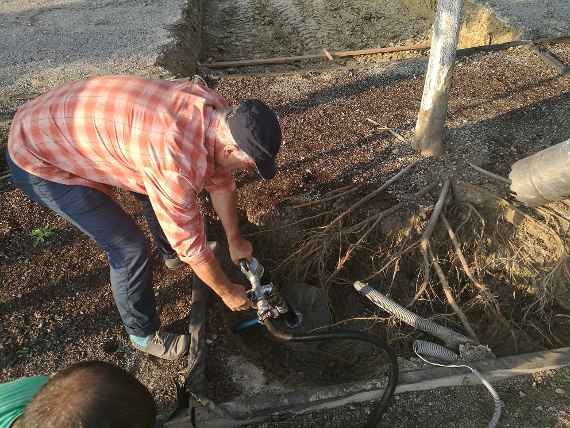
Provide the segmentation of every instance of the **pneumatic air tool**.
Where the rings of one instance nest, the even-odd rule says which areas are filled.
[[[288,302],[283,298],[278,287],[273,284],[269,273],[256,258],[248,259],[240,259],[240,267],[242,272],[250,282],[251,288],[247,293],[253,305],[257,310],[257,322],[252,321],[246,322],[246,327],[258,323],[262,324],[269,319],[283,319],[289,328],[295,328],[300,326],[302,322],[302,317],[300,312],[294,310]],[[238,331],[243,330],[242,325],[238,326]]]
[[[374,346],[382,357],[381,361],[386,368],[386,381],[376,404],[368,417],[366,428],[379,428],[382,416],[389,405],[398,381],[398,365],[395,353],[380,337],[369,333],[355,330],[325,329],[304,332],[299,328],[302,323],[301,314],[293,308],[282,295],[277,285],[273,283],[268,272],[254,257],[248,260],[240,260],[240,267],[242,272],[250,282],[251,288],[248,292],[248,296],[257,312],[257,316],[253,319],[240,323],[233,331],[239,334],[250,327],[262,327],[268,334],[269,338],[279,342],[302,343],[334,342],[350,340],[364,342]],[[171,417],[173,425],[165,425],[174,427],[183,426],[174,419],[183,412],[191,416],[184,419],[185,426],[197,427],[196,403],[229,422],[226,426],[241,426],[252,417],[250,413],[235,414],[224,407],[218,405],[206,396],[204,391],[196,388],[195,382],[189,383],[187,378],[186,388],[177,387],[178,405]],[[199,308],[205,309],[206,300],[202,294],[208,287],[197,278],[192,295],[192,314],[204,315]],[[193,325],[191,317],[190,333],[204,333],[204,329]],[[191,376],[196,376],[195,363],[189,361]],[[203,419],[199,426],[215,426],[213,425],[202,425]],[[201,334],[204,343],[205,335]]]

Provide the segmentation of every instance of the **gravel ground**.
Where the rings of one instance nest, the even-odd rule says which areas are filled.
[[[112,361],[133,373],[152,390],[162,410],[173,403],[174,390],[170,383],[184,368],[185,362],[163,362],[135,353],[129,347],[111,297],[105,256],[95,245],[62,220],[31,202],[7,183],[0,185],[0,382],[20,376],[54,372],[78,360],[97,359]],[[410,138],[420,99],[425,62],[414,61],[404,64],[321,72],[303,72],[280,76],[221,79],[217,87],[231,100],[256,96],[276,106],[284,124],[285,144],[279,160],[282,171],[274,181],[267,183],[240,176],[240,203],[247,217],[256,224],[287,196],[315,197],[320,191],[343,183],[381,180],[418,157],[409,147],[383,132],[376,132],[363,119],[370,116]],[[159,47],[168,42],[168,33],[162,28],[179,16],[181,1],[127,2],[4,1],[1,6],[3,25],[0,29],[0,80],[0,144],[6,140],[7,128],[15,107],[36,94],[59,83],[94,73],[126,72],[161,77],[164,72],[153,64]],[[457,71],[451,96],[449,156],[425,162],[415,182],[404,181],[391,191],[395,198],[428,182],[444,169],[473,180],[462,159],[472,159],[494,171],[505,174],[510,161],[570,137],[570,77],[559,77],[529,50],[522,48],[463,59]],[[238,353],[249,357],[253,351],[228,333],[233,319],[214,301],[210,325],[210,394],[218,400],[230,399],[243,391],[243,385],[235,382],[228,362]],[[462,408],[479,408],[459,399],[464,390],[449,394],[443,391],[402,397],[392,426],[414,426],[421,420],[425,426],[443,426],[450,407],[467,427],[487,418],[476,419]],[[190,271],[167,272],[155,256],[155,289],[163,324],[176,331],[185,331],[189,306]],[[558,404],[522,405],[518,426],[556,426],[550,408],[562,418]],[[33,228],[51,226],[57,233],[49,242],[34,246],[29,235]],[[140,209],[129,196],[118,192],[117,198],[145,229]],[[273,263],[269,247],[284,236],[254,239],[269,264]],[[531,400],[551,402],[561,394],[551,396],[539,388]],[[554,49],[561,58],[569,58],[569,44],[557,44]],[[303,422],[304,426],[330,426],[326,414],[319,420]],[[472,396],[473,403],[488,399],[479,393]],[[404,413],[417,406],[421,411]],[[513,406],[518,396],[512,395]]]
[[[508,24],[512,26],[523,30],[522,38],[550,37],[567,36],[570,32],[570,3],[566,0],[546,0],[542,1],[530,0],[473,0],[474,3],[489,7],[497,16]]]
[[[116,1],[98,0],[89,1],[63,0],[3,0],[0,6],[0,103],[4,108],[18,106],[23,98],[27,98],[70,80],[83,78],[95,74],[137,74],[147,76],[159,76],[166,73],[154,64],[166,45],[172,42],[171,35],[167,28],[181,18],[185,0],[159,0],[149,1],[127,0]]]
[[[394,128],[406,139],[411,140],[421,97],[426,60],[410,60],[396,63],[330,70],[220,78],[215,87],[234,103],[243,97],[260,98],[276,109],[285,131],[284,140],[285,148],[279,155],[280,166],[279,179],[265,183],[243,180],[242,202],[249,210],[248,215],[255,223],[261,212],[270,212],[277,197],[283,198],[317,190],[309,183],[346,183],[382,180],[418,157],[410,145],[382,131],[377,132],[365,118],[372,118],[383,126]],[[570,137],[570,130],[567,125],[569,76],[560,76],[527,47],[517,47],[503,51],[461,58],[456,66],[450,96],[447,153],[440,160],[426,159],[411,184],[407,178],[396,185],[397,195],[418,189],[443,173],[461,179],[485,182],[464,163],[469,160],[506,176],[512,161]],[[551,46],[562,59],[568,54],[568,42]]]
[[[152,391],[163,409],[173,402],[174,392],[169,381],[184,369],[184,361],[171,363],[156,360],[131,351],[111,298],[107,268],[104,255],[95,245],[63,221],[30,201],[20,192],[6,185],[0,199],[0,322],[3,330],[0,340],[0,382],[19,376],[53,372],[77,360],[94,358],[112,361],[136,374]],[[410,137],[420,98],[422,62],[319,73],[299,73],[278,77],[227,78],[218,83],[219,90],[231,100],[255,95],[276,107],[283,121],[285,144],[279,159],[281,171],[274,181],[263,183],[250,177],[240,177],[240,204],[252,220],[275,208],[283,198],[293,195],[315,195],[320,187],[334,187],[346,182],[382,179],[417,157],[409,147],[385,133],[375,131],[363,119],[370,116]],[[408,181],[392,190],[396,196],[432,179],[434,172],[445,170],[461,157],[487,159],[486,167],[503,174],[513,158],[569,138],[570,78],[559,77],[528,49],[517,49],[463,58],[457,70],[451,97],[449,156],[427,162],[421,171],[419,183]],[[249,359],[253,351],[228,333],[233,319],[214,301],[210,326],[210,394],[218,400],[232,399],[244,388],[232,380],[230,357],[241,353]],[[163,324],[177,331],[185,331],[188,306],[189,271],[167,272],[155,257],[155,288]],[[29,234],[34,227],[53,226],[57,236],[44,244],[34,247]],[[276,245],[270,234],[253,239],[268,266],[275,262],[267,245]],[[120,193],[118,199],[144,228],[144,222],[137,206],[128,196]],[[463,165],[454,165],[454,173],[474,178]],[[410,426],[414,412],[394,426]],[[287,369],[275,370],[285,377],[269,379],[286,383]],[[559,53],[570,53],[570,45],[558,44]],[[279,233],[274,239],[285,239]]]
[[[424,427],[429,428],[452,427],[481,428],[486,426],[493,413],[493,402],[487,390],[480,386],[463,386],[397,395],[390,408],[382,420],[382,426],[394,428]],[[534,375],[515,378],[500,382],[495,386],[504,404],[503,414],[498,426],[517,428],[563,428],[570,427],[570,367],[555,371],[541,372]],[[363,427],[370,408],[366,405],[353,405],[324,412],[317,412],[290,420],[257,425],[260,428],[276,428],[315,427],[340,428],[345,427],[358,428]]]

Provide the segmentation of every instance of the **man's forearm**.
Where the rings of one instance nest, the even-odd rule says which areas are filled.
[[[227,277],[216,258],[214,256],[208,261],[192,267],[195,274],[220,297],[223,298],[231,294],[235,285],[231,282]]]
[[[226,191],[222,192],[214,192],[210,194],[213,206],[223,225],[228,241],[233,241],[240,238],[239,223],[237,213],[237,197],[235,191]]]

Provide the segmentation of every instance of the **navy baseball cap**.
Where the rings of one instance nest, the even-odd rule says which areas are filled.
[[[279,150],[282,140],[282,134],[278,119],[275,113],[265,104],[258,100],[251,99],[241,101],[226,118],[231,133],[239,148],[254,160],[259,174],[264,179],[270,179],[274,177],[277,171],[275,160]]]

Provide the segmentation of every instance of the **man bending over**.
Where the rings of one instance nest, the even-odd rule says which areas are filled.
[[[249,304],[244,288],[228,279],[206,243],[203,219],[198,206],[198,194],[203,190],[209,192],[213,206],[224,227],[232,260],[252,257],[252,244],[241,237],[238,224],[233,173],[238,170],[256,170],[262,178],[271,179],[276,173],[275,159],[281,143],[281,130],[275,113],[258,100],[245,100],[231,110],[223,98],[211,89],[190,82],[151,80],[127,76],[109,76],[73,82],[53,90],[23,105],[14,117],[9,134],[7,161],[12,173],[12,181],[34,200],[56,212],[94,240],[107,252],[113,296],[133,347],[164,359],[177,359],[188,351],[189,337],[159,330],[159,320],[155,307],[150,260],[146,241],[142,232],[111,196],[113,186],[131,191],[140,202],[154,239],[167,267],[175,268],[184,261],[218,295],[229,309],[236,311],[247,309]]]

